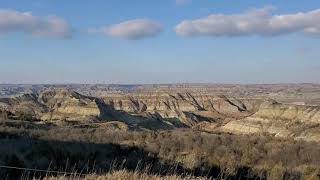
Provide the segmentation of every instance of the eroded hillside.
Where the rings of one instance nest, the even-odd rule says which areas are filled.
[[[219,132],[224,132],[238,134],[267,133],[276,137],[283,137],[297,139],[302,139],[308,141],[320,141],[320,107],[318,106],[287,104],[280,103],[269,98],[259,97],[234,97],[222,95],[212,95],[200,92],[195,92],[191,93],[187,91],[174,92],[141,93],[115,94],[111,94],[101,97],[94,97],[83,95],[72,90],[58,89],[53,90],[46,90],[39,93],[31,93],[9,98],[4,98],[0,99],[2,117],[20,120],[30,120],[43,121],[57,123],[66,122],[81,123],[83,124],[93,122],[117,122],[130,129],[162,130],[164,129],[189,128],[212,133]]]

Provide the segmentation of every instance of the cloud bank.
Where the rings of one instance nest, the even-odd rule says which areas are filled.
[[[105,35],[117,38],[131,40],[136,40],[153,37],[159,35],[163,30],[162,25],[154,21],[146,19],[134,19],[136,20],[131,20],[123,22],[113,25],[105,27],[96,30],[92,30],[89,32],[98,33],[104,33]]]
[[[271,14],[273,8],[268,7],[260,9],[256,9],[240,14],[225,15],[223,14],[213,14],[207,17],[193,20],[185,20],[178,24],[175,28],[176,33],[181,36],[189,37],[200,36],[211,36],[215,37],[224,36],[248,36],[252,35],[267,36],[276,36],[293,33],[302,33],[308,35],[320,35],[320,9],[315,10],[307,12],[300,12],[295,14],[275,15]]]
[[[23,33],[41,37],[60,38],[67,38],[71,37],[71,28],[69,24],[63,19],[56,16],[40,17],[32,15],[32,13],[28,12],[20,12],[13,10],[6,10],[0,9],[0,35],[4,35],[15,32],[21,32]]]

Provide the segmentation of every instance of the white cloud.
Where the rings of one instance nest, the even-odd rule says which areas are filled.
[[[123,22],[113,25],[97,29],[93,29],[89,30],[89,33],[97,33],[101,32],[108,36],[124,39],[131,40],[136,40],[151,37],[153,37],[159,34],[163,31],[162,25],[158,23],[147,19],[134,19],[136,20],[131,20]]]
[[[247,36],[251,35],[270,36],[274,36],[293,33],[301,32],[305,34],[312,35],[320,35],[320,9],[315,10],[307,12],[302,12],[294,14],[277,15],[273,15],[271,12],[273,8],[267,7],[266,8],[250,10],[242,14],[234,14],[230,15],[218,14],[213,14],[207,17],[199,19],[193,20],[185,20],[178,24],[175,28],[176,33],[181,36],[191,37],[196,36]]]
[[[71,37],[71,28],[69,24],[63,19],[56,16],[39,17],[33,15],[29,12],[20,12],[13,10],[0,10],[0,35],[3,35],[15,32],[20,32],[33,35],[34,36],[44,37],[57,38],[66,38]]]

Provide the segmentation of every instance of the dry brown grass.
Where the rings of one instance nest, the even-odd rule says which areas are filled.
[[[83,177],[72,176],[70,177],[66,176],[56,177],[47,177],[43,179],[45,180],[94,180],[206,180],[206,178],[190,176],[184,177],[176,175],[165,176],[151,175],[147,173],[135,172],[131,172],[124,170],[120,170],[118,171],[114,171],[105,175],[94,175],[94,174]]]
[[[45,169],[52,160],[52,167],[60,168],[65,165],[68,158],[70,164],[78,164],[80,169],[85,165],[88,160],[95,161],[95,167],[104,168],[106,167],[104,163],[111,161],[115,158],[128,158],[135,161],[141,159],[143,160],[155,158],[164,163],[179,164],[185,168],[193,170],[199,168],[207,170],[213,167],[218,167],[219,172],[228,175],[235,175],[241,171],[252,174],[258,175],[263,178],[275,179],[275,177],[315,178],[319,178],[320,156],[320,144],[300,141],[295,141],[292,139],[277,139],[267,135],[259,135],[255,136],[223,134],[211,134],[188,130],[182,130],[151,132],[116,131],[97,128],[48,127],[43,125],[7,123],[6,126],[0,126],[0,143],[7,146],[0,146],[0,163],[9,164],[26,167],[41,167]],[[15,148],[15,152],[10,150]]]

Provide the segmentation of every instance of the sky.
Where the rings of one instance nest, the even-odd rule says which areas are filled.
[[[0,0],[0,83],[46,84],[51,83],[74,83],[139,84],[178,83],[238,83],[245,84],[268,83],[320,83],[320,0],[312,0],[295,1],[289,0],[261,0],[257,1],[237,0],[90,0]]]

